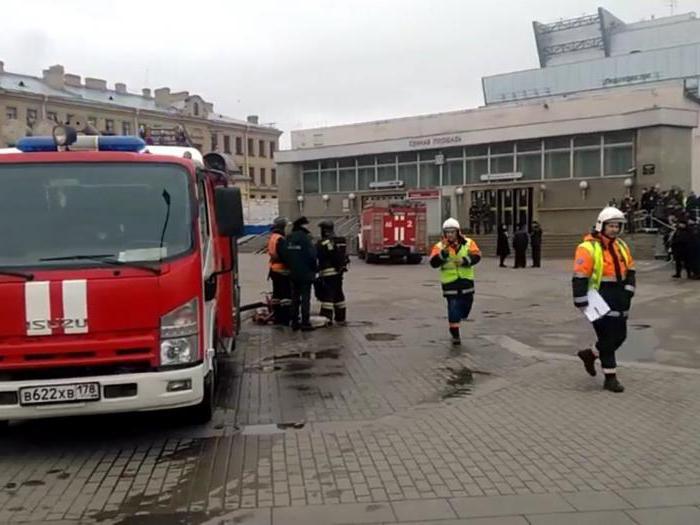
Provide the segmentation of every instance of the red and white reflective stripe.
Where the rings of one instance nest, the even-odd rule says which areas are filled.
[[[87,285],[87,280],[70,280],[59,282],[42,281],[25,283],[25,305],[26,335],[31,336],[41,336],[65,333],[66,334],[82,334],[88,332]]]
[[[52,330],[45,322],[51,318],[50,297],[50,284],[47,280],[43,282],[29,282],[25,283],[25,304],[27,336],[35,336],[52,335]]]

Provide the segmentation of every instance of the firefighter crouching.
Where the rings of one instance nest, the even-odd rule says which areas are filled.
[[[267,246],[267,252],[269,256],[269,272],[268,277],[272,280],[273,290],[271,303],[272,305],[275,324],[287,326],[290,322],[291,292],[290,273],[287,265],[283,259],[286,248],[286,244],[285,231],[288,221],[285,217],[279,217],[274,220]]]
[[[344,237],[335,237],[334,232],[334,223],[330,220],[323,220],[318,225],[321,232],[321,237],[316,246],[319,272],[318,293],[321,304],[320,315],[341,325],[346,323],[346,304],[343,289],[343,273],[347,271],[349,259],[347,255],[347,244]]]
[[[604,388],[609,391],[619,393],[625,390],[617,378],[615,352],[625,341],[627,334],[627,320],[632,298],[635,291],[635,263],[629,248],[625,242],[618,238],[625,220],[623,212],[613,207],[606,207],[600,212],[593,232],[577,247],[574,265],[574,274],[572,282],[574,305],[584,310],[589,304],[588,297],[589,290],[597,290],[610,308],[608,314],[592,322],[597,338],[596,348],[579,351],[578,355],[583,362],[586,370],[592,376],[596,376],[595,361],[599,357],[605,375]]]
[[[461,344],[460,329],[460,321],[468,319],[473,304],[475,276],[474,267],[481,259],[481,254],[478,246],[473,240],[461,234],[459,222],[453,218],[449,218],[443,224],[443,239],[433,247],[430,258],[430,265],[440,270],[440,276],[443,294],[447,301],[449,329],[453,345]]]

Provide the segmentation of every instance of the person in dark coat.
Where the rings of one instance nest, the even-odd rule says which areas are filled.
[[[515,234],[513,240],[513,246],[515,253],[515,263],[514,268],[525,268],[527,265],[527,250],[529,242],[529,236],[526,230],[526,225],[521,225]]]
[[[532,228],[532,232],[530,236],[531,247],[532,253],[532,267],[541,267],[541,250],[543,231],[541,227],[537,221],[533,221]]]
[[[292,231],[287,239],[284,259],[289,267],[291,284],[292,298],[291,325],[294,330],[301,329],[305,331],[313,330],[310,321],[310,311],[311,289],[317,270],[317,255],[308,226],[309,222],[306,217],[301,217],[294,221]],[[299,318],[301,312],[301,323]]]
[[[700,280],[700,225],[695,220],[691,219],[688,222],[688,229],[690,233],[690,237],[689,250],[687,255],[687,259],[693,279]]]
[[[508,235],[508,229],[507,225],[500,225],[498,229],[497,246],[496,254],[500,259],[499,267],[506,267],[505,263],[505,259],[510,255],[510,245]]]
[[[683,220],[678,222],[676,230],[672,234],[670,242],[676,271],[672,278],[681,278],[683,269],[686,271],[688,278],[692,278],[693,274],[690,260],[692,239],[692,234],[688,227],[687,223]]]

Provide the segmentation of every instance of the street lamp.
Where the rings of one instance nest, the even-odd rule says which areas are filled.
[[[582,197],[585,201],[587,194],[587,192],[589,188],[589,182],[584,180],[579,183],[579,188],[581,192]]]
[[[302,212],[303,208],[304,200],[304,196],[302,195],[298,195],[297,198],[297,200],[299,208],[300,213]]]
[[[624,181],[624,185],[626,189],[626,193],[627,197],[631,196],[632,189],[634,185],[634,180],[631,178],[626,178]]]
[[[542,204],[544,202],[545,198],[545,193],[547,188],[546,184],[542,183],[541,185],[540,183],[540,204]]]
[[[329,205],[330,197],[328,194],[324,194],[322,195],[322,199],[324,202],[325,208],[327,209]]]

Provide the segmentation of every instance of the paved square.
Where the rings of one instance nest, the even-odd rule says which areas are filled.
[[[306,333],[246,324],[233,356],[223,361],[214,422],[203,427],[182,426],[177,413],[138,414],[14,424],[0,436],[0,523],[220,524],[367,523],[455,523],[513,525],[541,523],[700,523],[700,348],[696,345],[700,283],[671,282],[669,269],[654,263],[643,264],[631,320],[631,342],[623,348],[620,376],[628,391],[618,396],[601,391],[601,379],[587,376],[573,354],[593,338],[591,329],[571,306],[568,261],[547,261],[542,269],[500,269],[488,258],[477,270],[477,296],[472,319],[463,326],[463,346],[451,347],[436,273],[427,266],[352,265],[346,284],[350,324]],[[266,286],[264,256],[242,256],[244,302],[255,301]]]

